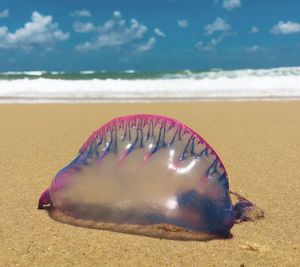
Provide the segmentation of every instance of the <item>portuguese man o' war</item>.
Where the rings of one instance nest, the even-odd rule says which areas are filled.
[[[143,114],[115,118],[102,126],[91,135],[81,148],[76,158],[56,175],[48,189],[43,192],[39,200],[39,209],[48,209],[51,217],[59,221],[85,227],[97,228],[164,238],[195,240],[205,240],[217,237],[230,237],[230,230],[236,222],[251,220],[263,217],[263,211],[248,200],[235,193],[230,192],[227,174],[223,164],[214,150],[203,138],[183,123],[164,116]]]

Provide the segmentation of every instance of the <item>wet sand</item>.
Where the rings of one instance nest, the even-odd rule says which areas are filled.
[[[0,105],[0,182],[1,186],[0,197],[0,266],[7,266],[139,266],[300,266],[300,187],[300,101],[292,102],[207,102],[155,104],[100,104],[24,105]],[[37,202],[41,192],[49,185],[56,172],[72,160],[83,143],[92,132],[102,124],[113,117],[135,113],[148,113],[163,114],[174,118],[183,122],[198,132],[213,146],[222,160],[228,172],[231,190],[237,192],[255,203],[265,211],[265,219],[236,225],[232,229],[232,238],[207,241],[174,241],[85,228],[60,223],[50,218],[46,210],[37,210]]]

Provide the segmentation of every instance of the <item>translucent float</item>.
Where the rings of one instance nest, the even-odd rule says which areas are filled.
[[[201,136],[184,124],[173,119],[158,115],[148,115],[142,114],[115,118],[102,126],[91,135],[81,148],[76,158],[56,175],[52,182],[50,187],[43,192],[39,201],[38,209],[48,209],[51,217],[59,221],[75,225],[164,238],[178,239],[205,240],[218,237],[230,237],[230,230],[236,221],[254,220],[263,216],[263,211],[248,200],[235,193],[230,192],[227,174],[223,164],[214,150]]]

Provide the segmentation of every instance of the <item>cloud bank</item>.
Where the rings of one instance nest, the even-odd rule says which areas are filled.
[[[236,8],[241,7],[241,1],[239,0],[224,0],[222,5],[223,7],[224,8],[229,11],[230,11]]]
[[[156,39],[153,37],[151,37],[147,42],[142,44],[138,46],[137,46],[136,50],[137,48],[137,52],[145,52],[152,49],[154,46],[156,42]]]
[[[128,22],[124,19],[119,11],[114,11],[111,19],[107,20],[104,24],[99,26],[95,26],[91,24],[80,25],[76,25],[77,31],[86,32],[83,30],[94,30],[95,34],[93,39],[82,44],[77,45],[75,49],[79,51],[86,51],[97,50],[106,47],[120,47],[126,45],[132,45],[138,52],[142,52],[147,51],[153,48],[155,44],[156,40],[153,36],[147,41],[144,40],[145,34],[148,30],[147,26],[139,22],[133,18]]]
[[[229,31],[232,29],[231,25],[227,23],[226,22],[225,20],[219,17],[217,17],[215,21],[212,23],[205,26],[204,30],[206,35],[211,35],[216,32],[220,32]]]
[[[92,32],[96,30],[96,27],[90,22],[88,22],[84,23],[79,21],[75,21],[73,25],[73,29],[75,32],[82,33]]]
[[[288,34],[293,34],[300,33],[300,23],[288,21],[284,22],[285,21],[279,21],[277,24],[272,27],[270,31],[271,33],[276,35],[283,34],[287,35]]]
[[[69,33],[65,33],[59,29],[59,25],[53,21],[52,16],[45,16],[35,11],[31,15],[31,21],[25,23],[24,27],[18,29],[14,32],[9,32],[7,27],[4,26],[0,27],[0,48],[4,48],[9,49],[16,48],[23,49],[29,51],[37,47],[41,47],[47,50],[51,50],[57,42],[66,41],[69,37]]]
[[[213,36],[215,37],[211,38],[208,42],[199,41],[195,46],[198,50],[203,51],[213,51],[217,45],[221,43],[224,39],[226,37],[234,34],[232,30],[232,26],[223,19],[219,17],[217,17],[213,23],[209,24],[207,24],[204,28],[204,34],[208,36],[214,35]],[[216,33],[218,33],[217,37]]]
[[[77,10],[71,13],[70,16],[79,17],[92,17],[92,13],[91,15],[90,11],[84,9],[82,10]]]

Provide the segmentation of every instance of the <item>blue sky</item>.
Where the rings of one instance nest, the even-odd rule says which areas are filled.
[[[106,0],[102,1],[88,0],[0,0],[0,71],[45,70],[71,71],[86,70],[100,70],[119,71],[131,69],[146,71],[173,71],[186,69],[197,70],[216,68],[261,68],[283,66],[300,66],[300,1],[296,0],[154,0]]]

